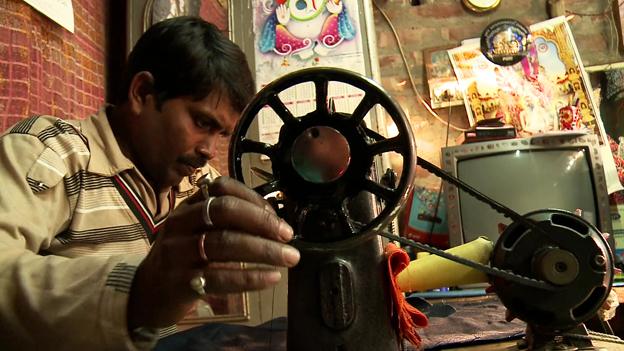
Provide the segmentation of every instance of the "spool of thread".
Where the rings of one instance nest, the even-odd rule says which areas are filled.
[[[407,268],[402,271],[397,277],[397,283],[402,292],[425,291],[445,287],[479,283],[488,282],[487,275],[472,268],[435,255],[422,255],[421,257],[411,261]],[[489,261],[494,247],[494,243],[485,237],[480,237],[470,242],[447,250],[446,252],[480,263],[485,264]]]

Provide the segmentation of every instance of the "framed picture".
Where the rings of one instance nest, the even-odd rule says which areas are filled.
[[[195,306],[178,324],[180,329],[185,329],[209,322],[246,321],[250,320],[249,301],[248,293],[236,293],[234,294],[208,294],[200,301]],[[176,206],[199,190],[196,182],[203,177],[213,180],[217,178],[220,174],[218,170],[210,164],[206,165],[191,175],[182,179],[181,183],[177,186],[176,197]],[[242,262],[239,267],[244,270],[245,266]]]
[[[399,225],[401,229],[401,235],[407,238],[443,249],[449,248],[449,235],[446,210],[446,198],[442,192],[438,189],[415,186],[408,196],[408,201],[401,215]]]
[[[178,323],[183,330],[185,326],[191,327],[210,322],[248,321],[250,317],[249,312],[247,294],[241,293],[236,294],[208,295],[203,300],[199,301],[191,311],[187,314],[183,320]]]
[[[602,146],[605,142],[604,131],[592,91],[572,34],[565,17],[556,17],[530,26],[533,43],[522,61],[508,66],[500,66],[491,62],[482,52],[478,38],[465,41],[462,46],[449,50],[450,58],[464,95],[464,100],[470,124],[473,125],[482,120],[499,119],[515,127],[520,137],[528,137],[545,133],[567,131],[576,132],[580,131],[598,135]]]
[[[463,104],[463,96],[449,58],[447,50],[456,46],[444,46],[425,49],[423,52],[430,98],[431,108],[439,108]]]
[[[214,24],[223,31],[227,31],[228,25],[227,9],[228,7],[227,0],[148,0],[144,8],[143,21],[143,31],[153,24],[165,19],[180,16],[198,16],[209,22]]]
[[[164,19],[179,16],[198,16],[215,25],[224,32],[229,32],[229,21],[228,16],[229,0],[134,0],[126,2],[127,31],[126,36],[126,53],[129,53],[136,41],[147,28],[156,23]]]
[[[229,32],[229,0],[133,0],[126,2],[126,50],[128,54],[137,39],[152,25],[167,18],[189,15],[198,16],[215,25],[224,32]],[[178,324],[181,330],[209,322],[249,321],[250,317],[249,296],[246,292],[235,294],[209,295],[202,301],[198,302],[194,309]],[[195,185],[195,180],[204,174],[210,173],[212,179],[220,173],[208,165],[201,170],[200,174],[193,175],[192,179],[184,179],[179,186],[179,201],[198,190]],[[220,152],[217,156],[216,160],[227,160],[227,148],[224,154]]]

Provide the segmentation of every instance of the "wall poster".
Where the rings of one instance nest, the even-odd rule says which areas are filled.
[[[448,50],[455,46],[445,46],[426,49],[423,52],[424,59],[430,98],[430,104],[432,108],[441,108],[451,106],[463,105],[463,99],[462,92],[460,88],[448,55]]]
[[[272,81],[288,73],[304,68],[316,66],[325,66],[349,69],[361,74],[365,74],[365,63],[359,14],[359,5],[357,0],[252,0],[256,82],[258,90]],[[310,82],[297,85],[284,91],[279,96],[294,116],[303,116],[315,108],[314,84]],[[345,112],[352,112],[365,94],[360,90],[343,83],[331,82],[329,86],[329,96],[333,101],[336,111]],[[259,112],[260,142],[276,143],[282,122],[271,108],[266,107]]]
[[[606,140],[588,78],[585,72],[568,25],[564,17],[559,17],[530,26],[533,44],[530,48],[527,56],[519,63],[509,66],[500,66],[491,62],[482,54],[477,40],[470,40],[460,47],[449,50],[452,63],[464,95],[464,101],[471,125],[483,119],[499,118],[516,127],[518,134],[522,137],[553,131],[572,130],[585,131],[599,135],[602,143]]]
[[[459,47],[449,50],[450,58],[464,96],[464,102],[471,126],[483,119],[496,118],[514,126],[519,137],[528,137],[545,133],[572,131],[596,134],[599,138],[601,145],[601,154],[609,193],[622,190],[600,114],[589,78],[584,68],[567,21],[564,16],[531,25],[530,30],[533,43],[529,49],[528,55],[518,63],[510,66],[499,66],[489,61],[481,52],[478,39],[467,40]]]
[[[74,14],[73,5],[71,0],[23,0],[28,4],[46,16],[72,33],[74,33]]]

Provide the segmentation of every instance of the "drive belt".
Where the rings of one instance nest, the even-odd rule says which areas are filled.
[[[450,260],[470,267],[489,275],[497,277],[523,285],[550,291],[555,290],[555,286],[544,281],[535,279],[514,273],[511,271],[501,269],[467,259],[419,242],[395,235],[381,229],[377,234],[389,239]],[[437,176],[447,182],[453,184],[473,197],[486,204],[499,213],[515,222],[519,222],[529,229],[538,231],[550,237],[537,223],[523,216],[485,195],[459,179],[452,176],[424,159],[417,157],[417,164],[429,172]],[[355,224],[363,225],[360,222]]]

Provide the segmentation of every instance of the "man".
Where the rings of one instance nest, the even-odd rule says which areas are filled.
[[[175,186],[214,156],[216,145],[232,131],[243,108],[253,94],[253,80],[243,53],[213,26],[197,18],[179,17],[155,24],[139,40],[129,57],[124,80],[124,96],[116,106],[107,106],[97,114],[81,121],[66,121],[50,116],[38,116],[20,122],[0,138],[0,294],[0,350],[131,350],[149,348],[155,343],[159,329],[177,323],[205,293],[238,292],[268,287],[281,279],[277,269],[241,269],[232,262],[253,262],[278,267],[291,267],[299,261],[299,251],[285,244],[292,238],[292,230],[259,195],[235,180],[223,177],[205,185],[206,200],[200,192],[173,210]]]

